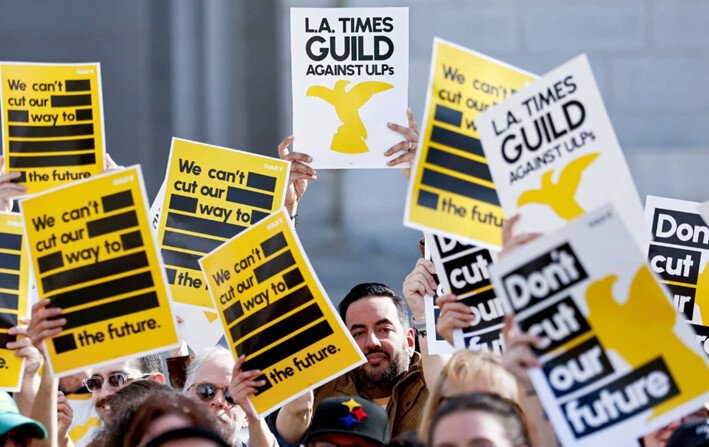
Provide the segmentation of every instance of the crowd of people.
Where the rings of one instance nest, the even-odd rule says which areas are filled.
[[[167,353],[166,369],[159,353],[92,369],[56,381],[44,367],[44,341],[58,335],[66,323],[59,308],[49,307],[49,299],[34,304],[31,316],[9,331],[20,338],[6,346],[26,360],[22,388],[12,396],[0,393],[0,445],[74,446],[78,439],[73,439],[71,397],[89,392],[100,423],[88,446],[247,446],[259,447],[294,446],[427,446],[438,447],[467,446],[522,447],[557,446],[558,441],[526,372],[539,364],[530,347],[538,338],[517,330],[512,317],[506,317],[503,332],[506,347],[502,355],[481,351],[463,350],[449,356],[428,354],[423,297],[436,294],[435,266],[422,257],[403,281],[401,296],[385,284],[367,283],[355,285],[341,301],[338,309],[343,323],[366,358],[365,364],[295,399],[264,418],[258,418],[247,401],[263,383],[256,378],[263,372],[242,369],[247,356],[234,359],[230,350],[217,346],[190,355],[183,350]],[[709,445],[698,438],[709,431],[707,408],[701,409],[640,440],[645,447],[674,447],[684,445]],[[292,161],[286,201],[286,209],[293,217],[310,181],[318,179],[309,155],[288,150],[294,137],[288,137],[277,147],[281,159]],[[472,312],[452,295],[442,295],[437,302],[441,310],[436,331],[452,344],[453,329],[467,327],[473,319]],[[390,164],[407,166],[413,160],[418,142],[418,129],[409,109],[409,125],[387,124],[404,139],[387,151],[385,155],[398,155]],[[515,218],[509,219],[504,232],[505,247],[501,256],[540,235],[514,235]],[[12,196],[20,193],[11,173],[0,176],[0,200],[10,207]],[[409,167],[404,167],[404,177],[409,177]],[[111,160],[107,168],[118,169]]]

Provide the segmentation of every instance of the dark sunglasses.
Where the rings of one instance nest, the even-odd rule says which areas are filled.
[[[105,379],[97,374],[83,380],[83,385],[91,392],[99,391],[102,387],[105,380],[111,388],[115,388],[117,389],[123,387],[129,380],[142,379],[148,376],[150,374],[146,374],[139,376],[131,376],[122,372],[113,372]]]
[[[229,392],[228,388],[220,388],[208,383],[202,383],[193,385],[189,388],[195,387],[195,393],[197,397],[206,402],[212,401],[216,395],[218,390],[222,390],[226,401],[230,405],[234,405],[235,403],[232,397]]]

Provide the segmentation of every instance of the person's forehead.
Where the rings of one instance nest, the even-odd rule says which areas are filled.
[[[360,299],[350,304],[345,315],[346,324],[350,326],[353,324],[359,324],[374,323],[385,319],[397,324],[399,320],[397,310],[395,305],[390,297],[382,296],[369,296]]]
[[[126,361],[110,364],[95,368],[91,370],[91,375],[99,375],[105,377],[113,373],[120,372],[124,373],[128,375],[134,375],[139,372],[135,365],[133,360],[126,360]]]
[[[233,372],[234,360],[229,356],[220,356],[204,362],[197,370],[195,374],[195,382],[207,382],[219,386],[228,385],[231,380],[232,370]]]

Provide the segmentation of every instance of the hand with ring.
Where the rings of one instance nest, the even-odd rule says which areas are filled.
[[[392,166],[399,165],[405,163],[412,163],[415,157],[417,144],[419,137],[419,129],[414,119],[411,109],[407,109],[408,127],[406,127],[392,123],[387,124],[390,129],[402,135],[405,140],[398,143],[389,148],[384,154],[386,156],[391,156],[403,151],[403,154],[387,162],[387,165]],[[411,168],[411,164],[401,168],[404,176],[409,180]]]

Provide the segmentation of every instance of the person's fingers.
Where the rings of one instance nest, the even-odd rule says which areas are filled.
[[[0,183],[8,182],[12,180],[16,179],[20,177],[22,173],[18,171],[12,171],[14,172],[4,173],[0,175]]]
[[[290,152],[281,159],[293,162],[297,162],[308,163],[312,162],[312,157],[309,155],[304,153],[296,152]]]
[[[407,112],[406,110],[408,120],[409,128],[418,135],[420,134],[418,125],[417,124],[414,118],[411,108],[407,108]]]
[[[296,161],[291,164],[290,173],[291,171],[291,179],[294,172],[295,173],[301,173],[310,175],[314,175],[317,173],[314,169],[307,165],[303,163],[299,162]]]
[[[408,141],[415,143],[417,143],[418,139],[418,134],[408,127],[389,122],[388,125],[389,129],[393,130],[401,135]]]
[[[457,302],[457,296],[453,294],[444,294],[436,299],[436,305],[440,308],[442,309],[446,303],[453,303]]]
[[[409,152],[405,153],[394,159],[387,162],[387,165],[392,166],[393,166],[404,163],[413,161],[415,153],[413,149],[411,152]]]
[[[17,325],[19,326],[15,326],[11,327],[8,331],[8,334],[13,335],[26,336],[27,334],[28,327],[24,325]]]
[[[43,309],[52,302],[49,298],[44,298],[46,299],[41,300],[33,305],[32,308],[32,315],[36,314],[38,312]]]
[[[503,250],[499,254],[499,260],[505,257],[518,248],[542,236],[542,233],[526,233],[515,236],[504,245]]]
[[[294,139],[293,135],[287,137],[278,145],[278,149],[279,157],[283,159],[285,157],[290,154],[289,153],[288,146],[292,143]]]
[[[32,346],[31,340],[27,338],[22,338],[14,341],[7,342],[5,348],[9,350],[15,350],[26,347]]]
[[[503,242],[504,247],[512,238],[514,231],[514,227],[520,218],[520,214],[515,214],[508,219],[503,226],[502,236]]]
[[[407,141],[402,141],[395,144],[388,149],[384,154],[385,156],[389,156],[394,154],[398,152],[404,152],[404,156],[408,153],[415,153],[414,149],[416,145],[412,146],[411,142]]]

